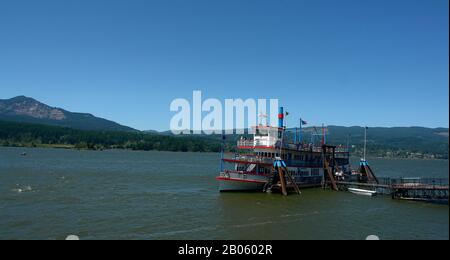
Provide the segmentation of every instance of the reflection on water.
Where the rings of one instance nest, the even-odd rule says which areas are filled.
[[[27,157],[20,156],[24,149],[10,148],[0,148],[0,239],[63,239],[73,234],[83,239],[364,239],[369,235],[376,235],[383,239],[448,239],[448,206],[390,200],[389,197],[362,197],[351,194],[318,189],[304,189],[301,195],[281,196],[277,194],[251,193],[218,193],[214,178],[219,168],[219,156],[215,154],[154,152],[106,151],[101,152],[43,149],[27,149]],[[449,161],[391,160],[371,159],[370,163],[378,176],[420,176],[447,177]]]

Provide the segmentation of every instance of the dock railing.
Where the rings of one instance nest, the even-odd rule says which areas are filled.
[[[432,189],[434,188],[439,189],[447,187],[448,188],[449,183],[448,179],[442,178],[394,178],[392,179],[391,180],[391,186],[395,188],[395,187],[414,188],[427,188]]]
[[[394,198],[417,200],[424,200],[431,201],[437,199],[441,201],[443,200],[448,202],[449,190],[449,178],[413,178],[391,177],[378,177],[378,183],[369,183],[359,182],[356,180],[337,181],[337,184],[341,190],[346,190],[349,188],[357,188],[368,189],[376,191],[380,194],[390,195]]]

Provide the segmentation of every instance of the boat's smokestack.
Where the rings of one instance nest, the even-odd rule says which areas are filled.
[[[284,111],[283,107],[279,107],[278,120],[278,126],[279,128],[283,128],[284,115]]]

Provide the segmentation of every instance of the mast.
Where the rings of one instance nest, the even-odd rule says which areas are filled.
[[[366,160],[366,149],[367,135],[367,131],[368,127],[366,126],[364,129],[364,154],[363,158],[365,162]]]
[[[325,131],[324,124],[322,124],[322,145],[326,144],[325,143]]]
[[[299,143],[297,141],[298,136],[297,138],[298,134],[298,129],[299,128],[295,127],[294,138],[294,144],[295,144]]]
[[[300,117],[300,121],[299,136],[299,143],[301,143],[302,139],[301,134],[302,136],[302,120]]]
[[[222,142],[220,156],[221,156],[220,171],[221,173],[224,169],[224,157],[225,141],[226,137],[224,132],[222,132]]]

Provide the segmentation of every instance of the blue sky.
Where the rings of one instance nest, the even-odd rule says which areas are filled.
[[[201,1],[197,0],[131,1],[92,0],[42,1],[2,0],[0,4],[0,99],[21,95],[31,96],[47,104],[78,112],[89,112],[140,129],[167,130],[173,113],[169,111],[170,102],[176,98],[191,98],[193,90],[202,90],[205,98],[279,98],[293,118],[300,117],[314,124],[389,126],[408,126],[449,127],[449,55],[448,0],[340,0],[279,1],[245,0]]]

